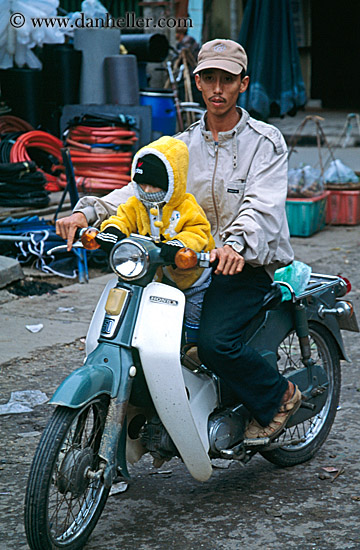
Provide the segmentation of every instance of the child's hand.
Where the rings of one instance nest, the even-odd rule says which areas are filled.
[[[96,242],[100,245],[100,248],[109,254],[114,246],[118,242],[126,237],[126,235],[120,231],[120,230],[113,226],[109,226],[103,231],[99,233],[95,238]]]
[[[160,256],[161,256],[166,262],[175,263],[175,256],[178,251],[182,248],[184,248],[183,244],[178,241],[169,241],[165,243],[158,243],[161,248]]]

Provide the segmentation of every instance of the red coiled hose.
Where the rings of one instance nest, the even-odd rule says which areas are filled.
[[[61,148],[63,147],[62,141],[54,136],[46,132],[34,130],[34,131],[27,132],[18,137],[14,145],[11,150],[10,157],[10,162],[17,162],[30,161],[31,159],[26,148],[33,147],[39,148],[52,155],[58,159],[61,164],[62,162]]]
[[[63,170],[61,150],[63,146],[62,141],[49,133],[42,131],[32,130],[34,131],[27,132],[18,137],[10,152],[10,162],[19,162],[30,161],[31,159],[27,151],[27,148],[32,147],[38,148],[52,155],[59,161],[59,165],[56,165],[52,168]],[[56,191],[60,189],[57,182],[57,176],[45,172],[39,168],[37,169],[45,175],[47,182],[45,189],[49,191]]]
[[[22,119],[12,115],[4,115],[0,117],[0,134],[4,134],[9,133],[21,131],[24,132],[33,131],[34,129],[28,122]]]
[[[66,145],[70,147],[70,155],[73,163],[76,183],[79,189],[87,192],[102,193],[110,191],[128,184],[131,180],[130,172],[133,153],[129,150],[137,140],[135,132],[116,126],[87,126],[81,124],[70,129],[66,136]],[[59,182],[60,186],[65,186],[66,182],[65,176],[61,175]],[[115,150],[120,147],[126,147],[123,151]],[[115,149],[110,146],[115,146]]]

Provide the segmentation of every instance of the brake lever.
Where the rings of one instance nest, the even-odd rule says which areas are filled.
[[[50,249],[45,253],[48,255],[50,255],[56,251],[57,252],[63,251],[61,252],[67,252],[67,245],[59,245],[55,247],[51,249]],[[72,248],[78,248],[82,249],[84,248],[81,242],[77,242],[73,244]]]

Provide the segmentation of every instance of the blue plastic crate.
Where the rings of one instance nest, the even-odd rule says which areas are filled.
[[[324,228],[326,219],[326,207],[328,192],[324,192],[323,194],[316,197],[307,199],[303,198],[289,198],[286,202],[286,211],[290,233],[291,236],[307,237],[310,236]]]

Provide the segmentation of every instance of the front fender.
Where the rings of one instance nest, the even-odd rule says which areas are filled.
[[[95,397],[101,394],[108,394],[111,398],[117,395],[123,366],[127,371],[131,362],[131,352],[123,348],[106,343],[101,343],[87,358],[85,364],[70,374],[62,383],[51,398],[50,403],[74,408],[80,407]]]

